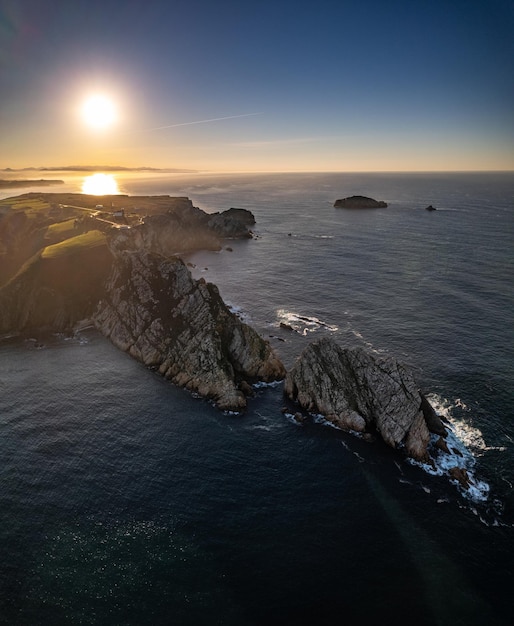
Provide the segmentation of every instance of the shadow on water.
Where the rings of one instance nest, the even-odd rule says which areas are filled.
[[[486,601],[468,581],[462,564],[458,566],[443,550],[406,512],[396,499],[391,496],[383,485],[367,470],[362,470],[378,502],[397,531],[399,536],[410,555],[412,564],[422,580],[422,591],[427,612],[427,623],[442,625],[474,625],[493,624],[500,625],[509,623],[499,618],[491,604]]]

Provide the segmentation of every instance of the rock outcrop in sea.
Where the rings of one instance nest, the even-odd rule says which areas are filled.
[[[309,413],[320,414],[342,430],[373,434],[378,433],[385,443],[395,448],[402,448],[410,458],[425,462],[429,460],[428,449],[431,431],[442,435],[446,433],[444,426],[426,399],[420,392],[410,368],[391,357],[380,357],[361,348],[353,349],[343,348],[330,338],[324,338],[307,346],[286,376],[284,387],[285,394]]]
[[[114,261],[111,274],[106,283],[106,296],[99,304],[93,318],[96,327],[118,347],[146,365],[157,369],[161,374],[175,383],[212,400],[223,410],[239,411],[246,406],[246,395],[252,383],[259,381],[269,382],[281,379],[285,376],[284,366],[269,344],[248,325],[242,322],[224,303],[216,286],[193,278],[181,258],[166,258],[134,247],[131,235],[118,234],[111,242]]]
[[[341,199],[336,200],[334,204],[334,208],[348,208],[352,209],[377,208],[385,208],[388,206],[386,202],[382,201],[378,201],[374,199],[368,197],[357,195],[352,196]]]

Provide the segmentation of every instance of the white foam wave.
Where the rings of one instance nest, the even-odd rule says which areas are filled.
[[[352,327],[352,326],[349,322],[348,327],[349,332],[363,344],[368,349],[374,353],[379,354],[383,353],[383,350],[379,350],[374,347],[372,343],[365,339],[361,332]]]
[[[334,332],[338,330],[338,326],[330,324],[316,317],[303,315],[284,309],[278,309],[276,312],[279,324],[282,323],[286,324],[304,336],[309,333],[314,332],[322,328],[331,332]]]
[[[455,407],[465,411],[469,411],[468,407],[460,398],[456,398],[452,403],[434,394],[428,394],[427,398],[437,413],[449,422],[456,437],[467,449],[471,449],[476,455],[481,456],[484,452],[494,450],[503,451],[507,450],[505,446],[493,446],[487,445],[480,430],[465,420],[455,418],[452,411]]]
[[[250,323],[251,322],[251,318],[249,314],[243,310],[241,306],[230,304],[232,303],[227,303],[227,307],[229,308],[230,312],[237,316],[240,320],[246,323]]]
[[[289,412],[284,412],[283,414],[286,419],[290,422],[297,426],[301,426],[302,425],[302,421],[298,419],[297,419],[295,415]]]
[[[252,388],[255,389],[269,388],[273,388],[277,387],[281,385],[283,381],[279,380],[275,380],[277,381],[263,382],[265,381],[259,381],[253,384],[252,383]]]
[[[334,423],[327,419],[324,415],[320,414],[312,414],[312,419],[315,424],[319,424],[324,426],[328,426],[333,428],[337,430],[341,430],[341,429],[337,427]]]
[[[444,451],[435,446],[440,436],[431,434],[430,455],[434,465],[422,463],[409,459],[410,463],[421,467],[429,474],[439,476],[445,475],[450,477],[450,481],[459,489],[463,496],[475,502],[484,502],[488,500],[490,492],[490,487],[488,483],[477,478],[475,473],[476,461],[476,456],[473,451],[485,450],[489,449],[484,442],[481,431],[462,420],[455,419],[451,409],[457,406],[461,408],[466,406],[459,398],[452,404],[434,394],[429,394],[427,397],[437,413],[445,420],[448,433],[446,437],[446,444],[450,453]],[[469,484],[465,488],[452,474],[456,469],[465,472]]]

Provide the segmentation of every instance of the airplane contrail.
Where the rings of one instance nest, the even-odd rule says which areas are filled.
[[[181,123],[169,125],[148,129],[152,131],[164,129],[184,126],[205,123],[225,120],[246,117],[260,115],[263,113],[259,112],[257,113],[250,113],[223,117],[207,119]]]

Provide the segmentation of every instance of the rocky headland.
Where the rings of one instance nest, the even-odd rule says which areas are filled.
[[[175,383],[214,401],[221,409],[239,411],[244,408],[253,383],[280,380],[285,376],[284,366],[267,341],[228,309],[214,285],[193,278],[178,253],[199,249],[221,249],[223,239],[252,237],[249,228],[255,221],[251,212],[240,209],[210,215],[193,206],[188,198],[168,199],[160,197],[153,206],[150,198],[138,198],[138,208],[117,224],[114,215],[92,209],[97,199],[84,196],[70,199],[74,205],[48,203],[47,193],[20,206],[20,200],[0,208],[0,233],[3,256],[7,257],[14,246],[24,251],[15,258],[18,266],[0,290],[0,334],[47,332],[73,332],[76,327],[91,322],[117,346]]]
[[[213,400],[221,409],[238,411],[246,407],[246,397],[251,391],[251,385],[258,381],[269,382],[281,379],[286,375],[284,367],[268,342],[264,341],[250,326],[242,322],[224,303],[216,286],[203,280],[194,280],[184,262],[178,257],[166,258],[135,246],[131,234],[125,232],[112,239],[109,244],[114,260],[110,274],[105,285],[105,296],[99,303],[93,316],[94,325],[118,347],[146,365],[155,369],[176,384]]]
[[[341,199],[337,199],[334,204],[335,208],[364,209],[373,208],[385,208],[388,206],[386,202],[382,201],[378,201],[372,198],[364,196],[359,195],[355,195]]]

